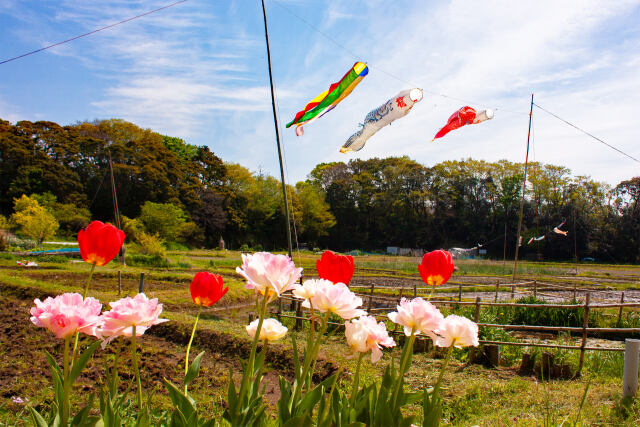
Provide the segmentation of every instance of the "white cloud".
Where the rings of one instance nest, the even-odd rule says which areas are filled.
[[[640,125],[632,116],[640,101],[640,18],[640,1],[565,1],[514,2],[503,0],[432,2],[396,1],[315,2],[278,0],[284,7],[267,1],[274,75],[281,126],[311,99],[339,79],[356,60],[368,61],[371,73],[336,109],[306,128],[305,136],[296,139],[291,129],[284,130],[283,136],[292,180],[302,179],[319,162],[405,154],[428,166],[447,159],[524,160],[530,93],[535,93],[536,102],[640,159],[636,141]],[[87,100],[87,116],[118,117],[202,144],[208,144],[227,161],[239,162],[255,170],[260,166],[278,176],[260,4],[233,1],[219,4],[191,1],[99,33],[83,41],[56,48],[52,53],[75,60],[100,82]],[[535,160],[569,166],[575,174],[586,174],[613,184],[638,174],[636,164],[537,109],[533,111]],[[65,1],[54,8],[53,25],[46,25],[26,7],[0,10],[30,24],[14,34],[39,46],[103,26],[166,4],[164,0]],[[344,156],[337,149],[358,127],[366,114],[399,91],[414,85],[461,100],[425,94],[425,99],[407,116],[376,134],[361,152]],[[429,141],[454,110],[464,105],[498,107],[494,120],[460,129],[433,143]],[[291,10],[334,40],[339,47],[286,11]],[[42,25],[39,32],[30,31],[34,25]],[[0,115],[8,109],[0,104]]]
[[[638,2],[454,2],[427,7],[422,3],[375,4],[366,11],[368,27],[354,30],[359,37],[349,45],[350,51],[367,52],[371,73],[344,103],[307,129],[301,148],[290,155],[303,159],[305,150],[318,150],[325,161],[343,160],[405,154],[428,165],[444,160],[472,157],[478,159],[524,161],[528,116],[498,110],[493,121],[459,130],[434,143],[428,142],[453,111],[468,102],[528,113],[530,94],[535,91],[537,102],[637,157],[640,153],[634,143],[640,124],[628,117],[640,101],[640,76],[636,71],[640,54],[637,29],[627,32],[635,36],[625,40],[626,48],[619,47],[615,36],[608,42],[599,38],[612,21],[638,11]],[[584,174],[613,183],[637,174],[637,164],[540,111],[534,110],[537,160],[569,166],[577,174]],[[429,95],[407,116],[375,135],[362,151],[344,157],[336,150],[357,127],[366,113],[399,91],[413,85],[468,100],[464,102]],[[337,47],[317,34],[307,60],[315,75],[335,69],[335,65],[316,67],[323,57]],[[295,170],[298,178],[308,172],[315,163],[305,162]],[[402,81],[389,77],[385,72],[398,76]]]

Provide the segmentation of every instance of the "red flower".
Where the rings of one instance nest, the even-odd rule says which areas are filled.
[[[354,262],[352,256],[335,254],[332,252],[327,250],[322,254],[321,259],[317,261],[316,265],[318,274],[320,278],[328,280],[334,283],[341,283],[348,284],[354,273]]]
[[[434,286],[439,286],[447,282],[454,270],[454,266],[451,254],[444,250],[435,250],[424,255],[421,262],[418,267],[422,280],[429,285]]]
[[[81,255],[84,261],[98,266],[102,266],[106,264],[116,257],[121,248],[125,238],[125,233],[112,225],[103,223],[99,221],[92,221],[84,230],[80,230],[78,237],[78,242]]]
[[[198,272],[194,277],[190,285],[190,290],[192,298],[195,304],[207,307],[209,307],[214,304],[225,295],[229,288],[223,288],[223,279],[220,275],[212,274],[208,272]]]

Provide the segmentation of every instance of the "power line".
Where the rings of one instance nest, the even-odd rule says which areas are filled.
[[[340,43],[332,37],[312,24],[310,22],[276,0],[273,0],[276,4],[301,21],[314,31],[315,31],[324,37],[335,45],[351,55],[358,60],[363,57]],[[408,81],[375,65],[372,65],[367,62],[368,67],[376,70],[398,81],[414,87],[421,87],[418,84]],[[478,106],[487,107],[487,105],[480,103],[451,96],[441,93],[422,88],[420,89],[432,95],[438,96]],[[529,115],[526,113],[498,107],[492,107],[497,110],[518,114]]]
[[[96,33],[119,25],[157,12],[174,6],[189,1],[187,0],[181,0],[174,3],[152,10],[130,18],[97,29],[53,44],[6,60],[0,61],[0,65],[49,49]]]
[[[636,162],[640,163],[640,160],[639,160],[623,151],[610,144],[588,132],[572,123],[564,119],[544,108],[535,103],[534,104],[535,106],[550,115],[570,126],[589,136],[599,142],[605,145],[623,155],[635,161]]]

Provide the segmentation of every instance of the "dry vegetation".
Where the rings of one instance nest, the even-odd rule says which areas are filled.
[[[128,267],[122,269],[123,294],[137,293],[140,272],[146,272],[145,291],[149,297],[158,297],[165,306],[165,316],[173,321],[153,328],[141,339],[143,376],[152,405],[158,412],[167,407],[168,400],[160,383],[163,377],[179,383],[185,345],[196,310],[190,301],[188,285],[194,272],[206,269],[223,275],[230,290],[226,297],[203,315],[192,355],[206,349],[202,372],[191,389],[204,409],[212,416],[223,412],[228,368],[239,371],[239,357],[245,356],[250,346],[243,328],[254,308],[250,296],[233,270],[240,262],[238,252],[191,251],[169,253],[170,268]],[[638,425],[640,421],[640,404],[621,401],[622,354],[588,352],[583,376],[576,380],[541,381],[535,376],[518,376],[519,358],[526,348],[506,347],[502,350],[500,367],[490,368],[468,363],[468,352],[460,350],[446,375],[445,425],[543,425],[549,416],[557,426],[567,417],[571,421],[576,415],[586,384],[591,384],[581,415],[584,425]],[[56,354],[56,341],[50,334],[31,325],[28,312],[33,298],[82,289],[88,269],[86,264],[53,259],[32,270],[18,267],[14,258],[5,256],[0,265],[0,425],[28,425],[24,405],[13,403],[11,398],[17,395],[42,410],[50,403],[49,379],[43,349]],[[364,255],[356,258],[355,283],[412,281],[417,277],[417,259]],[[77,385],[75,397],[85,401],[89,393],[97,393],[92,387],[94,379],[101,378],[104,365],[116,363],[121,373],[123,390],[132,378],[123,344],[116,342],[103,351],[98,351],[89,368]],[[620,289],[637,288],[640,268],[634,266],[596,265],[581,265],[577,276],[570,277],[586,285],[607,280],[607,286]],[[323,349],[318,379],[341,367],[345,367],[341,386],[349,387],[351,374],[355,366],[342,337],[342,330],[335,329]],[[267,397],[272,406],[278,396],[277,375],[289,376],[292,356],[290,342],[286,340],[271,349],[268,356]],[[481,283],[489,278],[508,278],[511,272],[503,270],[502,262],[463,261],[458,263],[460,270],[451,280]],[[418,388],[431,382],[441,362],[440,353],[430,350],[416,354],[408,379],[409,387]],[[112,263],[97,273],[89,293],[105,303],[117,299],[117,264]],[[550,263],[540,264],[524,263],[522,276],[559,280],[574,268],[573,264]],[[387,351],[379,365],[365,364],[364,381],[372,381],[399,350]],[[315,254],[294,254],[294,262],[303,266],[307,277],[315,275]],[[556,358],[575,364],[577,352],[555,351]],[[293,329],[293,319],[284,319],[283,323]]]

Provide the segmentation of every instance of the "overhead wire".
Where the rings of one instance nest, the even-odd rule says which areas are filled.
[[[354,58],[359,59],[364,58],[340,43],[332,37],[281,3],[277,0],[273,0],[273,2],[304,23],[310,28],[318,33],[337,46],[353,56]],[[639,163],[640,161],[634,157],[599,138],[579,127],[555,114],[535,103],[532,104],[538,108],[553,116],[559,120],[591,137],[592,138],[625,156]],[[456,97],[427,89],[421,88],[424,92],[437,96],[484,107],[488,106],[485,104]],[[421,86],[404,79],[377,66],[367,62],[367,66],[371,68],[379,71],[386,75],[399,81],[415,87]],[[492,107],[497,110],[518,114],[529,115],[527,113],[499,107]]]
[[[186,2],[187,0],[181,0],[144,13],[135,16],[85,33],[35,50],[11,58],[1,61],[0,60],[0,65],[8,63],[52,48],[96,33],[137,19]]]
[[[473,101],[463,99],[438,92],[428,89],[424,89],[420,85],[402,78],[374,64],[367,62],[366,63],[368,67],[376,70],[398,81],[420,89],[432,95],[450,99],[466,103],[487,108],[489,105]],[[307,20],[296,13],[278,1],[277,0],[273,0],[274,3],[305,24],[311,29],[324,37],[335,45],[351,55],[357,60],[363,59],[363,56],[358,54],[337,41],[325,32],[321,30]],[[518,114],[529,115],[526,113],[499,107],[490,107],[496,110],[504,111]]]
[[[93,197],[88,207],[89,208],[91,208],[96,199],[99,192],[109,171],[108,168],[103,175],[102,179],[99,184]]]
[[[599,138],[583,129],[548,110],[533,102],[533,105],[550,115],[570,126],[587,135],[599,142],[614,150],[623,155],[635,161],[636,162],[640,163],[640,160],[639,160],[627,153],[621,150]]]

